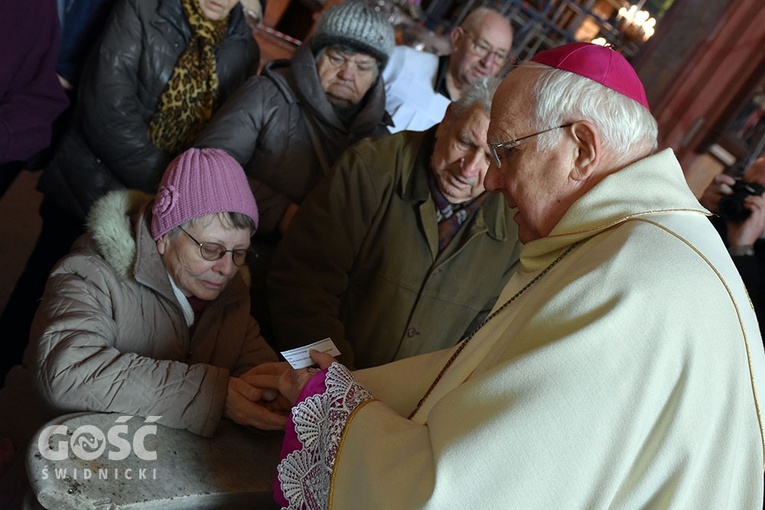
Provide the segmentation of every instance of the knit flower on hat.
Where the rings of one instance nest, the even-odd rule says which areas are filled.
[[[163,215],[171,211],[176,205],[178,201],[178,194],[175,187],[172,185],[166,185],[159,189],[156,195],[153,211],[155,215]]]

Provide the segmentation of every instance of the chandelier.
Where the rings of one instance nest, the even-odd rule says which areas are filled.
[[[648,40],[654,33],[655,29],[656,21],[648,11],[639,9],[637,5],[631,5],[629,8],[625,7],[620,8],[616,20],[620,24],[622,32],[634,39],[644,42]]]

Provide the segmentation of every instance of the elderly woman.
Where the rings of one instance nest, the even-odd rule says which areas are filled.
[[[395,44],[393,28],[382,15],[359,2],[351,0],[327,10],[318,21],[312,38],[297,49],[291,61],[272,61],[266,65],[261,75],[250,79],[215,116],[194,144],[199,147],[213,147],[225,150],[244,166],[261,211],[260,235],[286,229],[298,206],[347,147],[364,137],[387,133],[384,90],[380,75]]]
[[[381,73],[395,44],[393,29],[388,21],[379,13],[354,0],[350,0],[327,10],[318,20],[312,38],[297,49],[291,61],[284,60],[268,62],[260,76],[251,78],[214,117],[195,144],[199,147],[213,147],[225,150],[244,166],[261,211],[261,225],[256,240],[257,255],[250,267],[254,283],[251,287],[253,314],[268,329],[268,314],[265,303],[265,278],[273,252],[300,204],[328,171],[343,151],[357,141],[368,136],[385,134],[390,121],[385,109],[385,97]]]
[[[128,188],[153,193],[169,161],[187,147],[214,112],[257,68],[259,52],[237,0],[117,0],[100,39],[89,58],[79,84],[79,100],[71,125],[50,165],[45,170],[38,185],[44,197],[40,211],[43,221],[42,233],[3,315],[2,326],[16,348],[14,353],[4,353],[4,357],[20,361],[37,301],[40,297],[48,273],[58,259],[66,254],[73,241],[83,233],[83,220],[93,202],[111,190]]]
[[[284,429],[286,417],[269,393],[254,387],[240,378],[257,365],[278,359],[260,334],[258,323],[251,316],[247,288],[240,274],[258,219],[258,210],[241,166],[223,151],[212,149],[188,149],[168,166],[156,198],[132,191],[113,191],[97,202],[89,215],[87,235],[82,236],[52,272],[35,318],[24,365],[14,367],[0,393],[0,496],[8,479],[3,470],[3,445],[18,453],[9,462],[23,468],[23,448],[36,429],[56,415],[76,411],[114,412],[142,416],[162,416],[158,423],[211,437],[222,417],[264,430]],[[33,386],[39,395],[29,395]]]
[[[286,418],[247,398],[259,393],[236,377],[262,362],[278,359],[260,335],[258,324],[250,317],[247,288],[239,273],[258,222],[257,208],[240,165],[223,151],[212,149],[188,149],[169,165],[155,200],[125,191],[112,192],[93,206],[88,223],[88,235],[81,238],[51,274],[32,328],[29,350],[39,392],[49,406],[59,411],[106,411],[140,415],[162,415],[161,424],[211,436],[222,416],[263,429],[282,429]]]

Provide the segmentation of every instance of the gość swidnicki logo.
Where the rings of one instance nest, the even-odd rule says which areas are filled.
[[[134,416],[119,416],[114,423],[105,433],[99,427],[92,425],[81,425],[74,430],[68,440],[64,439],[69,435],[69,426],[61,424],[47,426],[41,432],[38,438],[38,452],[46,459],[52,461],[62,461],[68,458],[70,450],[75,458],[87,461],[93,461],[105,455],[110,461],[126,460],[132,453],[142,461],[157,461],[157,452],[146,447],[146,437],[157,435],[157,422],[162,416],[149,416],[130,438],[128,423]],[[122,470],[118,468],[98,468],[96,472],[87,467],[80,468],[79,472],[73,467],[71,472],[66,469],[53,468],[56,478],[77,478],[79,473],[83,479],[95,477],[102,479],[156,479],[156,468],[144,468],[138,469],[126,468]],[[46,479],[50,476],[47,465],[42,471],[42,478]]]

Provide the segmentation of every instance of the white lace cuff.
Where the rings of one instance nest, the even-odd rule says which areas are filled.
[[[321,371],[314,376],[304,390],[305,398],[293,407],[284,440],[274,491],[275,499],[284,509],[327,509],[332,472],[345,425],[353,411],[365,401],[372,399],[371,393],[360,385],[348,369],[338,363],[334,363],[325,371]]]

